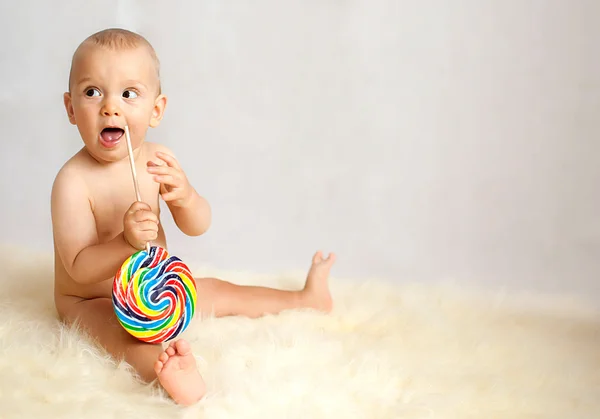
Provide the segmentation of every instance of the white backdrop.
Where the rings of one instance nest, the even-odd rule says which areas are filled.
[[[165,220],[171,251],[185,259],[226,269],[272,272],[304,269],[316,247],[340,254],[335,276],[385,278],[398,281],[455,278],[493,285],[599,293],[600,268],[599,118],[600,91],[599,26],[600,2],[593,0],[503,1],[298,0],[216,1],[26,1],[0,4],[0,98],[3,151],[0,155],[3,242],[52,251],[49,198],[53,177],[65,160],[82,146],[75,127],[69,125],[62,104],[71,54],[81,40],[100,29],[116,25],[141,32],[153,43],[162,62],[163,87],[170,99],[163,125],[150,133],[150,140],[164,142],[175,151],[198,191],[211,201],[215,221],[207,235],[192,239],[176,231],[173,222]]]

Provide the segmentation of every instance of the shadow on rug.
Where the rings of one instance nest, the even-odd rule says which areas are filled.
[[[91,344],[83,335],[59,325],[53,305],[52,261],[50,255],[33,255],[4,247],[1,262],[4,269],[1,279],[0,322],[0,417],[7,418],[351,418],[511,418],[600,418],[600,314],[573,300],[489,294],[443,285],[395,286],[376,281],[346,283],[339,279],[331,280],[335,306],[331,316],[302,310],[254,320],[236,317],[194,321],[185,335],[192,345],[210,392],[197,406],[181,410],[154,387],[138,384],[125,364],[117,364]],[[195,269],[196,276],[213,275],[239,283],[295,288],[303,284],[303,274],[291,274],[279,278]]]

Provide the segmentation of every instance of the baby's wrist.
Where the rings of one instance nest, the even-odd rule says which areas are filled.
[[[196,193],[192,188],[192,191],[187,195],[189,196],[179,199],[176,205],[175,206],[182,209],[186,209],[186,210],[193,207],[194,200],[194,196]]]

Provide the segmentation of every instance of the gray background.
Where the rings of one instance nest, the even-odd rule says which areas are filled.
[[[153,43],[162,62],[163,87],[170,100],[164,122],[150,133],[150,140],[164,142],[174,150],[195,187],[213,204],[214,224],[205,236],[190,239],[177,231],[172,221],[165,219],[171,251],[184,259],[219,268],[269,273],[305,269],[315,248],[339,253],[335,275],[350,278],[374,277],[398,281],[421,281],[453,278],[493,286],[559,290],[598,296],[600,237],[599,158],[600,50],[600,1],[484,1],[286,0],[173,2],[157,1],[24,1],[0,4],[0,94],[2,151],[0,155],[2,243],[52,251],[49,199],[53,177],[65,161],[82,146],[75,127],[69,124],[62,104],[71,54],[84,37],[109,25],[137,30]]]

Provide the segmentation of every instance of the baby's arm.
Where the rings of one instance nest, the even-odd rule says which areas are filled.
[[[185,234],[192,236],[197,236],[201,235],[207,231],[211,222],[211,211],[208,202],[194,190],[192,190],[192,194],[188,203],[184,206],[176,206],[167,202],[167,204],[175,222],[179,229]]]
[[[76,169],[64,168],[58,175],[53,185],[51,201],[53,232],[56,247],[66,270],[73,280],[82,284],[94,284],[113,277],[125,259],[138,250],[130,245],[123,232],[108,242],[99,244],[95,221],[87,191],[87,187]],[[139,206],[146,205],[141,203],[135,203]]]

